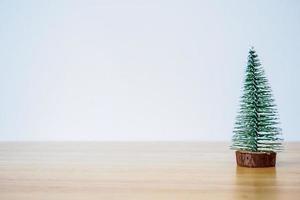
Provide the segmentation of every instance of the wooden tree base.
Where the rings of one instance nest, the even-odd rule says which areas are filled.
[[[257,168],[270,167],[274,167],[276,163],[276,152],[252,152],[240,151],[236,151],[236,157],[237,165],[244,167]]]

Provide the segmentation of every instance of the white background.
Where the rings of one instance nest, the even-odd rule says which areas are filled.
[[[235,117],[238,108],[248,50],[251,45],[255,47],[265,69],[273,90],[281,119],[285,140],[300,140],[299,80],[300,68],[300,5],[299,1],[176,1],[172,0],[148,1],[101,0],[97,1],[60,1],[0,1],[0,140],[225,140],[230,141]]]

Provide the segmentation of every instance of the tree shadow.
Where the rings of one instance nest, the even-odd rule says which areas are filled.
[[[235,195],[236,199],[254,199],[258,200],[263,199],[271,199],[275,200],[279,198],[278,196],[279,194],[277,188],[276,168],[275,167],[265,168],[248,168],[236,166],[235,191]]]

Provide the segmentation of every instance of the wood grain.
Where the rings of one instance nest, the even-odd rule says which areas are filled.
[[[180,142],[0,142],[0,200],[7,200],[55,200],[97,200],[101,199],[105,200],[118,199],[142,200],[181,199],[187,200],[212,199],[300,199],[300,143],[288,143],[284,152],[278,154],[276,168],[253,169],[236,167],[234,151],[228,150],[228,143]]]

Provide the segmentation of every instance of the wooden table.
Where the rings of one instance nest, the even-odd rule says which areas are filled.
[[[180,199],[184,200],[231,199],[273,199],[300,199],[300,143],[289,143],[285,145],[285,151],[278,154],[277,168],[256,169],[240,168],[235,165],[234,151],[228,150],[228,143],[182,142],[0,142],[0,200],[7,200],[95,200],[109,200],[113,199],[128,200],[155,200],[168,199],[173,200]]]

